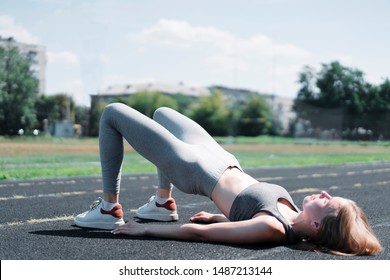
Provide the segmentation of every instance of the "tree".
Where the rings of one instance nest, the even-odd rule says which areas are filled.
[[[311,67],[305,67],[303,71],[299,75],[299,80],[301,87],[294,102],[294,109],[299,119],[308,120],[314,129],[326,130],[334,129],[340,132],[351,131],[365,124],[364,113],[366,110],[366,102],[372,92],[372,86],[364,80],[364,75],[362,71],[345,67],[336,61],[329,64],[323,64],[321,70],[316,74]]]
[[[390,139],[390,125],[389,127],[390,119],[390,79],[385,79],[383,83],[377,87],[373,87],[370,94],[367,97],[365,104],[365,109],[364,116],[365,122],[364,127],[368,128],[374,132],[375,136],[381,137],[386,139]]]
[[[0,131],[0,135],[16,135],[19,129],[29,130],[34,128],[36,120],[34,105],[34,98],[37,94],[37,80],[30,69],[30,62],[22,56],[16,48],[6,48],[0,47]]]
[[[189,115],[189,117],[199,124],[209,133],[214,136],[225,136],[229,134],[232,128],[232,116],[225,103],[223,95],[218,91],[212,91],[209,96],[201,97],[198,103],[194,104],[191,108]]]
[[[370,86],[364,79],[363,72],[357,69],[353,69],[342,66],[339,62],[333,62],[328,65],[324,64],[323,67],[318,76],[317,85],[320,90],[319,101],[321,101],[321,106],[333,109],[338,108],[342,108],[344,117],[342,125],[343,129],[353,129],[362,126],[362,114],[365,108],[365,101],[370,91]]]
[[[260,96],[256,96],[251,98],[243,109],[241,113],[241,117],[239,121],[238,128],[240,135],[249,136],[257,136],[263,134],[267,134],[271,132],[272,124],[272,113],[270,108],[267,102]]]
[[[44,129],[43,128],[43,123],[46,118],[50,122],[66,120],[68,117],[70,121],[75,121],[75,103],[72,98],[65,94],[55,94],[57,95],[47,96],[43,95],[37,98],[35,102],[36,115],[40,130]]]
[[[95,137],[99,135],[99,126],[100,118],[104,110],[104,108],[109,104],[104,102],[99,102],[99,100],[97,99],[92,99],[91,104],[89,122],[89,128],[88,135],[91,136]]]
[[[181,93],[179,93],[171,95],[171,99],[172,98],[176,101],[177,105],[177,110],[182,113],[186,112],[189,109],[190,105],[197,101],[197,97],[185,95]]]
[[[84,136],[89,135],[90,126],[89,128],[90,111],[89,107],[83,106],[76,106],[75,111],[75,124],[77,124],[81,126],[81,130],[79,136]]]
[[[126,104],[147,116],[152,117],[155,110],[162,106],[169,107],[176,110],[177,108],[177,103],[174,99],[159,92],[154,92],[144,91],[131,96],[129,98],[117,100]]]

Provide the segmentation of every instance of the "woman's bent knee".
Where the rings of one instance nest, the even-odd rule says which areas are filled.
[[[153,115],[153,119],[155,120],[159,120],[160,119],[170,111],[172,111],[172,109],[167,107],[161,107],[157,109],[156,110]]]
[[[119,115],[126,111],[131,109],[130,107],[122,103],[113,103],[106,105],[102,113],[101,117],[101,121],[110,119],[114,119]]]
[[[128,107],[128,106],[122,103],[112,103],[107,105],[106,105],[104,109],[104,112],[109,111],[109,112],[112,111],[117,111],[122,109],[120,108]]]

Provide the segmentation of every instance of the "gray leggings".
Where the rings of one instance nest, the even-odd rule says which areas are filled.
[[[235,166],[241,168],[236,158],[225,150],[198,124],[181,114],[169,108],[160,108],[154,112],[153,120],[133,109],[121,103],[115,103],[107,106],[102,114],[100,122],[100,134],[99,138],[100,156],[103,180],[103,191],[107,193],[118,194],[120,190],[121,171],[124,156],[123,137],[141,155],[157,167],[159,182],[159,188],[167,189],[171,188],[171,183],[183,192],[187,193],[203,195],[211,198],[211,194],[220,177],[228,167]]]

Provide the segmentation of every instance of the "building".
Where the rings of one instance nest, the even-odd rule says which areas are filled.
[[[55,121],[49,125],[49,131],[52,136],[58,137],[71,138],[75,136],[75,126],[73,122],[70,122],[65,120],[63,121]]]
[[[131,84],[126,84],[116,85],[110,86],[105,89],[101,90],[95,95],[91,95],[92,102],[96,101],[108,103],[113,102],[116,98],[121,97],[126,97],[142,92],[146,91],[151,92],[158,92],[169,95],[180,94],[193,97],[197,97],[206,96],[210,94],[210,90],[205,87],[193,86],[187,86],[183,84],[174,85],[161,83],[135,83]]]
[[[232,88],[224,86],[211,86],[209,89],[212,91],[220,91],[229,103],[235,106],[235,105],[239,104],[241,105],[246,103],[246,101],[252,97],[259,95],[259,93],[257,92],[245,89],[236,88]]]
[[[37,92],[40,94],[44,94],[46,90],[46,63],[47,65],[46,51],[45,47],[37,45],[21,43],[14,40],[12,37],[8,38],[2,38],[0,35],[0,46],[5,48],[9,48],[16,47],[22,55],[23,55],[30,61],[31,65],[31,69],[34,75],[38,81],[38,87]]]
[[[210,95],[211,91],[220,91],[226,98],[227,102],[233,106],[242,105],[246,103],[246,101],[252,97],[259,95],[265,99],[273,111],[274,115],[277,116],[282,126],[283,134],[288,132],[289,121],[295,116],[292,110],[293,103],[292,99],[277,96],[270,94],[262,94],[256,91],[237,88],[232,88],[224,86],[210,86],[212,87],[189,86],[182,84],[175,85],[159,83],[130,83],[128,84],[114,85],[100,91],[95,95],[91,95],[91,108],[93,104],[104,103],[112,103],[119,97],[127,97],[143,91],[158,92],[169,95],[180,94],[197,98]]]

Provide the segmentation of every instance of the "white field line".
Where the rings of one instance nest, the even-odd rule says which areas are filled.
[[[55,180],[51,181],[47,180],[43,181],[36,180],[28,181],[12,182],[2,183],[0,180],[0,188],[11,187],[30,187],[46,185],[73,185],[77,183],[77,180],[73,179],[68,179],[64,180]],[[127,177],[122,179],[124,180],[128,180],[132,181],[139,180],[147,180],[151,178],[151,175],[144,175],[140,176],[138,175],[134,176]],[[97,183],[99,183],[103,182],[101,178],[97,178],[93,181]]]
[[[47,218],[37,218],[31,219],[24,221],[9,222],[9,223],[0,224],[0,229],[1,227],[10,226],[16,226],[30,224],[35,224],[51,222],[62,221],[66,221],[73,220],[74,218],[74,216],[57,216],[59,217]]]
[[[77,195],[83,195],[87,193],[86,191],[81,191],[77,192],[62,192],[58,193],[40,194],[30,196],[16,195],[9,197],[0,197],[0,201],[16,200],[20,200],[38,198],[57,197],[63,197]]]
[[[292,190],[294,191],[289,191],[290,194],[305,193],[311,193],[320,192],[321,190],[317,188],[301,188],[303,189]]]
[[[370,174],[378,174],[390,172],[390,168],[384,168],[382,169],[363,170],[359,171],[350,171],[344,174],[340,173],[333,173],[335,172],[330,173],[318,174],[319,173],[309,174],[305,174],[293,176],[281,177],[283,176],[269,177],[262,177],[256,178],[256,180],[261,181],[267,181],[282,180],[295,178],[299,179],[318,178],[326,178],[330,177],[331,178],[345,176],[353,176],[363,174],[365,175]]]

